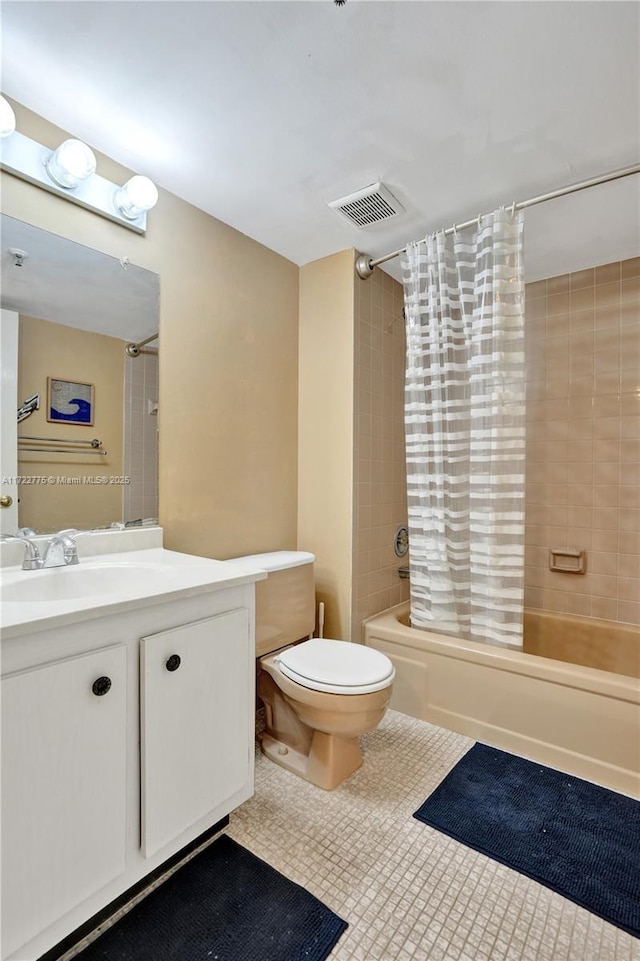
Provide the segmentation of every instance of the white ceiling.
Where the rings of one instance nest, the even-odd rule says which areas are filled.
[[[309,2],[102,2],[2,2],[2,87],[4,92],[133,169],[151,176],[158,184],[301,265],[351,245],[376,257],[434,230],[494,208],[639,161],[639,5],[632,2],[348,2],[341,8],[329,0]],[[640,253],[639,180],[637,176],[526,211],[526,268],[529,281]],[[326,203],[381,179],[407,208],[404,216],[362,231],[349,226]]]

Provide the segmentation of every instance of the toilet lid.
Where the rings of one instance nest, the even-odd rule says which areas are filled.
[[[286,649],[278,655],[278,665],[283,674],[292,680],[308,688],[329,693],[352,694],[370,693],[388,687],[394,679],[395,670],[390,659],[380,652],[362,645],[336,640],[315,638]]]

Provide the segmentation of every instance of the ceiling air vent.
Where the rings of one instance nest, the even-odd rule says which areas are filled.
[[[335,210],[353,225],[360,229],[392,218],[404,212],[404,208],[383,184],[375,183],[359,191],[329,203],[330,207]]]

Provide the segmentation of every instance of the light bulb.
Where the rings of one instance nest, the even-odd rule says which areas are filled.
[[[157,189],[151,180],[145,176],[135,175],[124,186],[116,191],[115,198],[115,204],[120,213],[127,219],[135,220],[141,215],[154,207],[158,199],[158,193]]]
[[[93,175],[96,169],[96,159],[91,149],[80,140],[70,139],[63,142],[51,155],[45,164],[48,174],[57,185],[69,189],[77,187],[79,183]]]
[[[4,138],[14,133],[16,125],[16,121],[14,112],[8,101],[0,94],[0,137]]]

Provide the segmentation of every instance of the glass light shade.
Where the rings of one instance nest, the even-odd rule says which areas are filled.
[[[49,175],[56,184],[67,189],[75,188],[80,183],[94,174],[96,169],[96,159],[91,149],[80,140],[70,139],[63,142],[51,155],[46,163],[46,168]]]
[[[4,138],[14,133],[16,125],[16,121],[14,112],[10,104],[4,97],[0,95],[0,137]]]
[[[127,219],[134,220],[155,206],[158,199],[158,193],[157,189],[151,180],[145,176],[135,175],[124,186],[116,191],[115,198],[115,204],[120,213]]]

